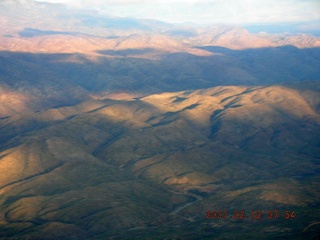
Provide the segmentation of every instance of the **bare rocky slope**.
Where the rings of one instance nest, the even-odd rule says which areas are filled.
[[[205,27],[178,26],[156,21],[101,16],[94,12],[71,10],[62,5],[35,2],[30,0],[0,1],[0,226],[0,240],[29,239],[239,239],[318,239],[320,235],[319,168],[320,158],[320,67],[319,37],[303,34],[253,34],[240,27],[220,25]]]
[[[128,235],[139,238],[150,237],[171,238],[182,236],[189,238],[212,236],[210,232],[218,228],[216,235],[222,238],[232,234],[224,231],[234,229],[234,219],[205,219],[207,210],[228,210],[231,217],[235,210],[245,210],[250,217],[251,211],[264,211],[263,218],[259,224],[252,219],[236,224],[237,233],[255,236],[255,231],[264,232],[266,239],[275,236],[315,236],[316,226],[304,231],[307,226],[316,222],[319,202],[319,132],[320,128],[319,101],[319,83],[305,82],[303,91],[300,84],[291,86],[222,87],[200,90],[158,94],[129,100],[90,100],[72,106],[55,108],[31,114],[27,113],[16,114],[1,120],[1,226],[3,239],[49,239],[66,238],[71,235],[74,239],[115,237],[121,239]],[[281,216],[271,221],[267,216],[267,210],[279,210]],[[285,210],[295,211],[296,219],[285,219]]]

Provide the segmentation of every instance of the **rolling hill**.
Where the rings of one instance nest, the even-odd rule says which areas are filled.
[[[65,238],[71,235],[75,239],[109,237],[123,238],[129,233],[138,238],[160,235],[169,237],[184,236],[185,228],[199,229],[200,236],[210,235],[206,229],[210,226],[215,229],[218,223],[218,229],[234,229],[230,225],[234,220],[205,219],[206,210],[224,210],[266,211],[277,209],[283,213],[282,219],[271,221],[265,216],[258,225],[254,220],[236,224],[239,232],[253,234],[248,228],[265,232],[265,236],[270,238],[274,234],[288,234],[294,236],[315,236],[311,227],[310,231],[302,231],[315,221],[319,203],[319,129],[320,125],[319,106],[319,83],[307,82],[308,86],[301,90],[300,84],[292,86],[220,87],[200,90],[165,93],[127,100],[89,100],[72,106],[56,108],[31,114],[21,113],[1,120],[1,170],[1,200],[2,238],[39,238],[48,239]],[[287,209],[296,212],[297,218],[287,222],[283,215]],[[228,233],[217,231],[218,237],[227,237]],[[163,234],[161,229],[167,229]]]
[[[0,240],[29,239],[270,239],[318,239],[320,235],[320,157],[320,42],[318,37],[303,33],[283,34],[252,33],[242,27],[222,25],[207,26],[175,25],[157,21],[108,16],[89,11],[71,10],[60,4],[41,3],[29,0],[0,1],[0,232]]]

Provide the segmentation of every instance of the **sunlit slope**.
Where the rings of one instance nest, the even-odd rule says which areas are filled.
[[[247,87],[220,87],[202,90],[158,94],[132,100],[93,100],[69,107],[62,107],[35,113],[23,112],[0,120],[1,136],[0,171],[1,235],[3,239],[32,237],[54,239],[70,236],[76,239],[116,236],[124,238],[129,228],[132,237],[161,236],[161,226],[165,228],[169,238],[188,232],[185,239],[192,238],[191,228],[206,236],[206,228],[216,226],[231,230],[239,225],[228,225],[229,221],[212,222],[205,221],[205,211],[211,209],[246,210],[291,209],[299,212],[299,219],[290,226],[286,223],[265,221],[260,225],[254,225],[250,222],[242,223],[239,231],[245,232],[248,227],[270,233],[304,234],[303,229],[318,220],[311,212],[319,212],[319,165],[320,145],[319,84],[305,81],[304,85]],[[153,232],[145,232],[146,227],[155,227]],[[228,231],[217,232],[221,236],[228,236]],[[184,224],[194,226],[186,229]]]
[[[263,161],[280,161],[279,157],[283,154],[284,161],[290,161],[290,154],[300,154],[304,157],[317,157],[319,153],[319,114],[301,95],[298,91],[281,86],[274,86],[270,87],[253,88],[241,87],[228,87],[188,92],[159,94],[140,99],[143,103],[147,103],[156,108],[161,113],[156,116],[150,116],[150,111],[146,111],[142,108],[135,110],[136,115],[126,115],[122,109],[120,118],[127,116],[130,124],[137,125],[137,118],[142,118],[142,127],[135,127],[110,144],[100,149],[96,153],[99,158],[127,167],[144,176],[155,176],[161,167],[167,169],[164,174],[160,171],[159,180],[165,182],[179,182],[180,176],[188,183],[187,177],[190,170],[193,174],[196,169],[210,173],[210,177],[221,179],[228,171],[218,171],[215,166],[221,164],[221,158],[231,162],[235,169],[243,163],[251,165],[255,163],[257,168],[263,166]],[[268,165],[269,170],[253,173],[262,177],[272,173],[272,167]],[[101,114],[108,114],[109,108],[100,110]],[[244,179],[251,177],[244,170],[243,172]],[[196,157],[202,153],[212,155],[205,157]],[[256,159],[255,153],[266,156]],[[305,170],[313,172],[314,169],[309,166]],[[172,167],[167,167],[169,163],[173,163]],[[306,164],[299,161],[295,164]],[[226,175],[226,179],[234,178]],[[248,163],[248,157],[252,159]],[[282,175],[286,173],[274,173]],[[143,161],[138,159],[143,157]],[[225,161],[223,165],[227,165]]]
[[[159,222],[161,218],[165,217],[174,206],[186,202],[189,198],[181,196],[176,197],[158,184],[142,181],[129,172],[103,162],[75,145],[60,138],[53,137],[43,142],[35,141],[4,151],[1,160],[1,172],[7,173],[2,175],[1,200],[1,236],[9,237],[16,233],[24,237],[29,235],[38,238],[46,237],[53,239],[61,236],[65,238],[69,235],[74,238],[79,235],[79,239],[101,233],[113,234],[123,228],[142,227]]]

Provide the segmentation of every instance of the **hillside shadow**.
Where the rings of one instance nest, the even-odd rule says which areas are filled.
[[[150,53],[154,53],[158,52],[154,49],[152,48],[145,48],[141,49],[132,49],[114,50],[101,50],[96,52],[103,55],[112,56],[120,56],[125,57],[135,55],[142,55]]]
[[[198,56],[186,53],[159,53],[158,59],[151,59],[143,58],[144,55],[153,54],[158,54],[158,50],[152,48],[113,50],[108,49],[97,51],[104,56],[93,59],[86,55],[77,53],[66,53],[52,54],[0,51],[0,72],[1,82],[12,88],[19,89],[28,93],[38,89],[38,93],[56,100],[68,89],[69,96],[76,93],[72,91],[76,89],[77,95],[81,92],[85,94],[90,93],[130,92],[145,94],[190,90],[213,87],[223,85],[246,85],[250,86],[274,84],[299,81],[307,79],[316,81],[320,79],[320,48],[300,49],[290,46],[267,48],[236,50],[213,46],[197,47],[213,53],[218,53],[211,56]],[[136,54],[137,57],[128,57]],[[58,106],[64,105],[63,101]]]
[[[19,36],[22,37],[27,38],[31,38],[39,36],[54,35],[64,35],[77,36],[80,34],[73,32],[58,31],[42,30],[30,28],[24,28],[23,30],[19,32]]]

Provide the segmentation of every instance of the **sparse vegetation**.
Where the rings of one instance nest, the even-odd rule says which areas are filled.
[[[0,147],[0,240],[29,239],[271,239],[317,239],[320,235],[320,190],[319,186],[320,158],[320,80],[319,38],[307,36],[252,34],[242,28],[221,25],[204,28],[181,27],[147,20],[101,18],[88,13],[70,12],[67,25],[65,18],[57,18],[57,13],[64,13],[68,10],[59,5],[32,2],[30,9],[23,9],[19,2],[1,1],[0,6]],[[205,218],[207,210],[227,213],[225,218],[213,214],[210,219]],[[283,46],[288,43],[296,46]]]

